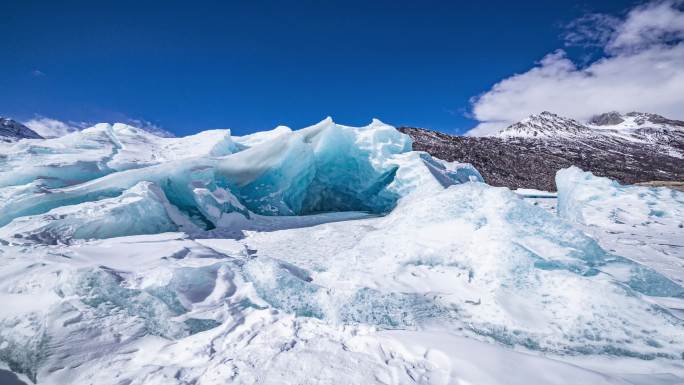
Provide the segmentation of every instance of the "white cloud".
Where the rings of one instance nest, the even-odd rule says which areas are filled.
[[[488,91],[472,100],[473,115],[480,123],[468,135],[486,135],[535,113],[546,110],[577,119],[585,120],[596,114],[609,111],[640,111],[658,113],[670,118],[684,119],[684,20],[684,13],[680,8],[681,2],[667,1],[651,3],[632,9],[622,21],[618,22],[612,17],[594,16],[570,25],[575,30],[566,35],[568,44],[601,44],[606,55],[584,67],[579,67],[568,58],[562,49],[545,56],[535,67],[524,73],[509,77],[496,84]],[[597,25],[596,33],[592,35],[590,28],[576,26],[593,21]]]
[[[682,3],[681,1],[657,1],[634,9],[629,13],[625,21],[617,27],[613,38],[606,47],[609,52],[634,51],[655,45],[679,42],[684,38],[684,13],[679,8]]]
[[[24,122],[25,125],[43,137],[47,138],[60,137],[71,132],[77,131],[83,128],[82,124],[70,122],[69,124],[58,120],[38,116],[28,121]]]

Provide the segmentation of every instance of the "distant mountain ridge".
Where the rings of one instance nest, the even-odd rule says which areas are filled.
[[[591,135],[590,128],[573,119],[561,117],[550,112],[545,111],[537,115],[533,115],[521,121],[511,125],[499,131],[495,136],[502,138],[545,138],[549,139],[563,137],[567,137],[579,135]]]
[[[14,120],[0,117],[0,141],[9,142],[13,142],[22,139],[26,138],[31,139],[42,139],[42,137],[34,131],[22,124]]]
[[[414,149],[426,151],[437,157],[451,161],[456,160],[471,163],[478,169],[489,184],[517,188],[532,188],[554,191],[555,187],[554,177],[557,170],[574,165],[598,175],[610,177],[624,183],[634,183],[651,181],[684,181],[684,122],[670,119],[654,114],[635,112],[624,114],[610,112],[595,116],[586,123],[545,111],[515,123],[488,137],[458,137],[418,128],[404,127],[399,129],[414,139]]]
[[[660,115],[650,113],[632,112],[623,115],[618,112],[614,112],[605,113],[594,116],[588,121],[588,125],[596,127],[609,126],[620,129],[656,128],[665,129],[684,129],[684,121],[675,120],[666,118]]]
[[[21,139],[46,139],[60,137],[74,132],[81,131],[95,126],[97,124],[82,122],[64,122],[52,119],[40,117],[26,122],[25,124],[9,118],[0,117],[0,142],[15,142]],[[121,123],[162,138],[176,138],[174,134],[148,121],[133,119],[128,119]]]
[[[624,139],[641,142],[671,146],[673,141],[680,142],[684,139],[684,121],[668,119],[656,114],[633,112],[622,114],[615,112],[600,114],[593,117],[585,124],[573,119],[564,117],[546,111],[537,115],[533,115],[517,123],[511,125],[499,131],[494,136],[502,138],[521,138],[544,139],[578,138],[609,136],[617,136]]]

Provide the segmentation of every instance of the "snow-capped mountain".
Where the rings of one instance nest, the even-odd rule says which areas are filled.
[[[555,190],[554,176],[558,170],[574,165],[602,176],[607,176],[624,183],[632,183],[652,181],[684,181],[684,122],[668,119],[655,114],[637,113],[620,114],[613,112],[599,115],[584,123],[548,112],[541,112],[512,125],[489,137],[458,137],[416,128],[400,128],[404,132],[411,135],[414,141],[414,149],[426,151],[442,159],[472,163],[489,183],[514,188],[534,188],[549,191]]]
[[[501,138],[520,138],[546,140],[585,140],[590,139],[599,143],[603,141],[614,139],[619,140],[627,140],[660,146],[673,156],[684,157],[684,122],[665,118],[656,114],[633,112],[623,114],[612,112],[597,115],[593,117],[586,123],[581,123],[576,120],[564,117],[546,111],[537,115],[533,115],[517,123],[511,125],[499,131],[495,136]]]
[[[24,125],[14,120],[0,117],[0,141],[9,142],[13,142],[22,139],[42,139],[42,137],[32,130]]]
[[[614,111],[597,115],[591,118],[586,124],[593,128],[606,128],[620,130],[635,130],[644,129],[669,130],[684,130],[684,121],[668,119],[659,115],[650,113],[634,112],[623,114]]]
[[[588,127],[573,119],[562,117],[547,111],[545,111],[537,115],[533,115],[517,123],[511,125],[498,132],[496,136],[502,138],[523,138],[544,139],[567,138],[577,136],[590,135],[592,132]]]

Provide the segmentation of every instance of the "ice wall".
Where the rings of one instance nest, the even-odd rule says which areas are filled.
[[[119,196],[125,190],[145,181],[158,185],[167,201],[181,212],[198,228],[213,229],[231,221],[226,216],[240,215],[250,220],[254,215],[279,216],[301,215],[335,211],[363,211],[378,214],[388,213],[394,206],[399,198],[417,190],[436,191],[450,184],[483,180],[471,166],[451,164],[434,159],[426,154],[412,153],[409,137],[378,121],[359,128],[337,125],[329,118],[313,126],[297,131],[277,130],[273,133],[236,144],[229,138],[212,133],[185,138],[151,138],[145,133],[126,126],[99,125],[86,131],[31,145],[61,150],[50,154],[48,158],[37,156],[53,174],[70,173],[69,169],[82,153],[93,159],[88,161],[97,166],[95,174],[79,173],[74,181],[59,177],[55,183],[47,183],[45,177],[36,177],[36,171],[8,171],[2,175],[7,185],[0,193],[7,198],[0,206],[0,226],[16,218],[43,214],[60,206],[75,205]],[[219,140],[195,150],[194,156],[177,159],[174,155],[179,143],[192,145],[199,137],[203,143],[213,138]],[[22,160],[17,148],[7,152],[7,166]],[[49,159],[60,159],[66,151],[70,152],[67,165],[50,164]],[[146,155],[145,148],[152,148],[152,155]],[[420,178],[427,183],[415,184]],[[151,227],[147,232],[157,231]]]
[[[386,188],[393,181],[398,165],[392,163],[393,156],[411,150],[410,139],[392,128],[377,121],[366,127],[358,128],[346,127],[335,124],[329,118],[318,124],[293,133],[287,137],[269,141],[222,161],[218,171],[231,186],[231,191],[240,198],[251,211],[263,215],[297,215],[333,211],[368,211],[381,214],[392,208],[398,196]]]

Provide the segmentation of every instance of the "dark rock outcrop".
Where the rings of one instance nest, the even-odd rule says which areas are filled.
[[[18,122],[13,120],[0,117],[0,141],[9,142],[13,142],[22,139],[26,138],[31,139],[43,139],[40,135],[24,125]]]
[[[600,126],[615,125],[625,122],[624,121],[621,116],[618,112],[612,111],[614,112],[605,113],[594,116],[590,119],[588,123],[594,125]]]
[[[468,162],[478,169],[488,184],[513,188],[531,188],[550,191],[556,191],[554,178],[556,171],[573,165],[600,176],[605,176],[627,184],[652,181],[684,181],[684,130],[674,124],[668,127],[654,127],[648,124],[632,130],[613,130],[609,128],[593,129],[570,119],[567,127],[563,127],[562,118],[546,112],[532,117],[503,130],[504,135],[488,137],[473,137],[455,136],[419,128],[403,127],[398,129],[412,137],[414,150],[425,151],[436,157],[449,161]],[[650,114],[641,114],[649,120],[651,116],[660,123],[681,123]],[[607,126],[618,120],[614,116],[598,119]],[[550,117],[553,121],[553,127],[545,125]],[[531,122],[530,126],[525,127],[525,122]]]

